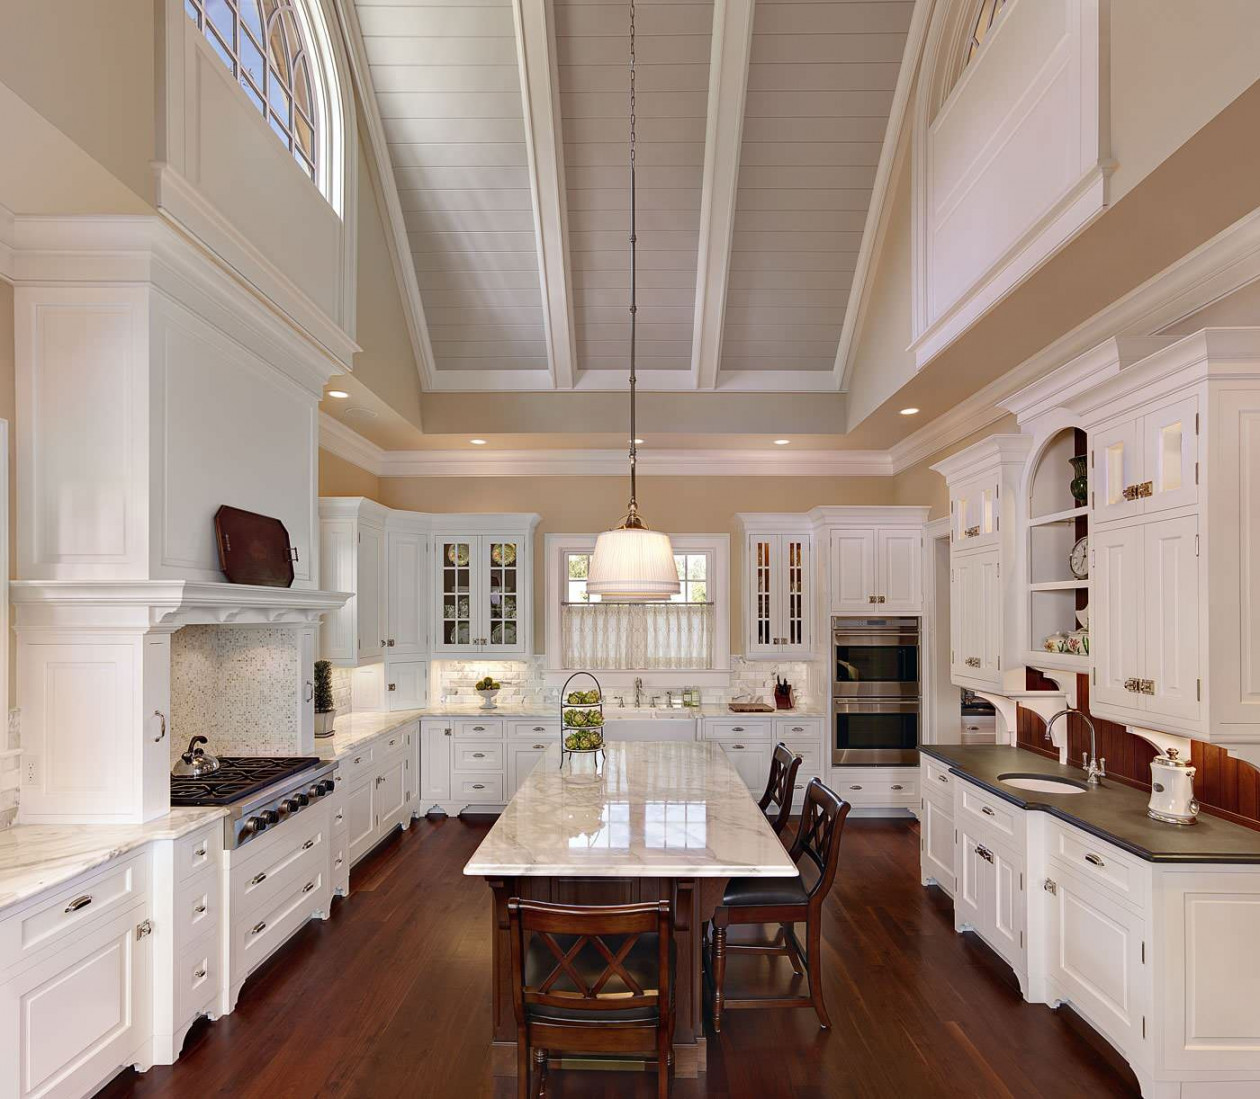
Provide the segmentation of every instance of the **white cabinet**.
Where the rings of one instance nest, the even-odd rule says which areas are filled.
[[[525,531],[474,534],[436,534],[433,538],[434,579],[435,583],[433,652],[442,654],[527,655],[532,647],[532,599],[531,532]]]
[[[956,928],[973,930],[1007,961],[1021,978],[1026,972],[1024,932],[1025,920],[1024,858],[997,840],[994,833],[968,821],[960,821],[956,810],[955,819],[958,830],[957,873],[954,898]]]
[[[832,529],[830,541],[831,610],[833,614],[867,614],[875,607],[880,614],[916,614],[922,612],[922,526],[910,527]]]
[[[519,787],[539,763],[544,756],[549,743],[555,743],[555,738],[548,740],[527,738],[519,743],[509,741],[507,761],[508,797],[514,796]]]
[[[954,896],[955,874],[954,868],[956,844],[952,788],[953,777],[944,766],[924,755],[921,760],[920,775],[921,799],[920,805],[921,879],[924,885],[934,882],[948,895]]]
[[[998,686],[1001,676],[1003,624],[1000,552],[993,548],[982,552],[957,555],[951,567],[951,671],[955,681],[962,679],[973,685]]]
[[[351,667],[382,660],[385,650],[385,508],[365,498],[321,498],[320,503],[320,521],[321,582],[324,589],[354,593],[344,606],[325,615],[321,635],[321,655],[337,665]]]
[[[1002,524],[1000,520],[1001,480],[995,470],[991,469],[979,476],[966,481],[955,488],[951,487],[951,544],[976,549],[997,544]]]
[[[362,746],[340,764],[339,769],[343,774],[345,843],[351,865],[355,864],[382,839],[399,826],[407,828],[417,805],[418,789],[416,771],[420,758],[419,744],[420,732],[419,723],[414,722],[382,734],[368,744]]]
[[[386,558],[387,580],[385,605],[387,654],[390,658],[423,655],[428,651],[427,636],[428,621],[426,612],[428,588],[427,555],[429,550],[428,537],[423,531],[389,529],[386,536]]]
[[[364,774],[346,790],[345,801],[347,835],[351,864],[355,863],[375,845],[377,839],[376,778],[375,774]]]
[[[811,539],[807,533],[749,533],[746,544],[746,578],[745,617],[746,625],[745,654],[750,657],[777,657],[809,654],[811,647],[810,619],[812,614]]]
[[[446,719],[432,719],[421,722],[421,757],[420,768],[421,810],[426,811],[430,805],[448,802],[451,797],[451,782],[453,723]]]
[[[427,704],[429,669],[429,662],[421,660],[388,660],[385,670],[386,704],[391,711],[423,708]]]
[[[768,778],[773,746],[768,740],[756,740],[749,738],[732,738],[719,741],[727,758],[754,796],[759,797],[764,792]]]
[[[409,819],[411,794],[408,785],[410,778],[409,761],[404,750],[386,758],[374,780],[376,788],[375,796],[377,820],[376,827],[382,837]]]
[[[1191,392],[1157,404],[1139,416],[1128,416],[1104,424],[1091,434],[1091,465],[1096,485],[1092,502],[1093,514],[1097,521],[1106,522],[1194,504],[1198,496],[1200,415],[1197,395]]]

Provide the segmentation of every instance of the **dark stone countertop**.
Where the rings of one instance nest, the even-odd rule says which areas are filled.
[[[1163,823],[1147,816],[1148,793],[1105,779],[1102,785],[1078,794],[1057,794],[1025,791],[1000,783],[998,775],[1013,772],[1084,780],[1084,772],[1022,749],[1005,746],[921,745],[920,752],[948,765],[951,772],[1024,809],[1045,812],[1116,845],[1145,860],[1160,863],[1260,863],[1260,832],[1202,813],[1196,825],[1187,827]]]

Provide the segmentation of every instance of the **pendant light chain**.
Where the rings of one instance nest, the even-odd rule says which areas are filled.
[[[630,302],[629,387],[630,409],[629,423],[630,431],[629,459],[630,471],[630,496],[627,525],[638,526],[637,501],[636,347],[637,289],[636,177],[636,49],[635,0],[629,0],[629,179],[630,201]]]

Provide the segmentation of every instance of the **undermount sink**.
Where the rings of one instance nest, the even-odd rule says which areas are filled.
[[[1076,794],[1087,792],[1088,787],[1085,782],[1063,777],[1030,774],[1008,773],[997,776],[999,781],[1015,788],[1032,792],[1062,794]]]

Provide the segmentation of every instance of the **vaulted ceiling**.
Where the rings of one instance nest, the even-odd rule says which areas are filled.
[[[371,93],[368,111],[399,253],[410,259],[402,281],[424,389],[435,391],[611,390],[624,388],[628,356],[628,0],[353,0],[351,38]],[[914,3],[904,0],[637,0],[638,361],[643,389],[835,393],[843,387],[838,355],[880,163]]]

